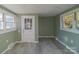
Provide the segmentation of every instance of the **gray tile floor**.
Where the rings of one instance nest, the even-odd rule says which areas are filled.
[[[40,37],[39,42],[38,44],[34,43],[19,43],[14,46],[15,47],[10,50],[5,53],[7,54],[72,54],[72,52],[71,52],[67,49],[61,44],[54,39],[49,38],[51,39],[49,39],[45,38],[41,38]]]

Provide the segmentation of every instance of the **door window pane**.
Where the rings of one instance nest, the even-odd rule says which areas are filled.
[[[25,21],[24,20],[25,29],[29,29],[27,30],[32,29],[32,19],[30,18],[26,18],[24,19]]]

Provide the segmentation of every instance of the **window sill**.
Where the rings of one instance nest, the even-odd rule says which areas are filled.
[[[15,27],[14,29],[8,29],[6,32],[1,30],[0,33],[1,34],[8,33],[9,32],[16,31]]]
[[[61,30],[73,33],[78,34],[79,34],[79,30],[75,29],[65,29],[61,28],[60,30]]]

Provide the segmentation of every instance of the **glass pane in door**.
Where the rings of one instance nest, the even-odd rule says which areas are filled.
[[[32,29],[32,19],[28,18],[25,18],[24,23],[25,29],[30,30],[28,29]]]

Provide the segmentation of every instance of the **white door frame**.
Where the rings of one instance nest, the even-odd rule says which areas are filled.
[[[36,42],[34,41],[36,40],[31,41],[33,40],[28,40],[24,41],[24,36],[23,31],[24,33],[23,21],[23,17],[25,18],[30,17],[36,17],[34,16],[29,16],[28,15],[24,16],[21,16],[21,38],[22,42]],[[34,31],[35,32],[35,19],[33,19],[34,21]],[[35,35],[35,33],[32,34],[34,34],[33,36],[34,36],[33,38],[35,39]],[[33,21],[32,21],[32,22],[33,22]]]

